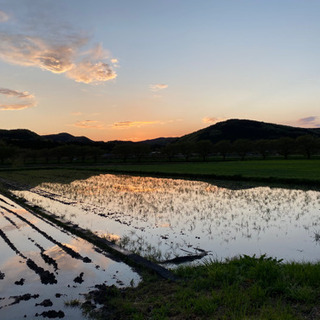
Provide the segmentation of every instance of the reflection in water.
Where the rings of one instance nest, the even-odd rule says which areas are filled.
[[[65,319],[84,319],[79,308],[72,309],[65,307],[65,301],[76,299],[83,299],[82,295],[90,290],[94,285],[104,283],[109,285],[126,286],[139,283],[140,277],[133,270],[123,263],[117,262],[81,238],[76,237],[36,216],[12,203],[7,199],[0,195],[0,199],[5,200],[5,204],[0,205],[0,274],[5,275],[0,280],[0,319],[21,319],[25,317],[31,319],[44,319],[44,316],[35,316],[49,310],[41,303],[46,300],[53,304],[49,309],[65,313]]]
[[[162,259],[167,259],[188,253],[196,253],[198,249],[209,250],[214,257],[221,259],[241,254],[266,254],[287,260],[301,260],[314,261],[319,259],[317,235],[320,228],[320,192],[264,187],[234,190],[218,187],[209,183],[194,181],[104,174],[73,182],[69,184],[44,183],[28,191],[16,192],[21,196],[45,209],[85,228],[91,229],[101,235],[111,234],[115,237],[119,236],[128,249],[138,249],[147,255],[151,252]]]

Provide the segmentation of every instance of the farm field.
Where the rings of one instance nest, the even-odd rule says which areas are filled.
[[[59,318],[72,319],[85,319],[80,309],[68,307],[70,303],[84,300],[83,295],[96,285],[105,284],[123,287],[134,283],[139,284],[140,276],[125,264],[116,260],[84,240],[69,233],[49,222],[27,211],[0,194],[0,253],[0,319],[13,320],[26,318],[33,319]]]
[[[13,285],[12,292],[25,288],[20,294],[2,295],[0,313],[30,305],[31,313],[44,316],[47,308],[38,304],[48,299],[53,302],[52,311],[61,311],[71,319],[84,317],[79,308],[71,309],[64,304],[69,301],[83,301],[81,294],[91,290],[89,283],[105,283],[94,290],[90,299],[99,301],[103,297],[104,310],[114,310],[107,316],[111,319],[143,319],[147,318],[166,319],[174,315],[179,320],[191,316],[201,319],[226,317],[232,319],[242,319],[244,315],[261,319],[317,319],[316,293],[319,286],[318,268],[319,264],[320,218],[320,192],[297,187],[271,186],[251,182],[190,180],[186,179],[103,173],[92,170],[55,169],[51,170],[26,170],[1,173],[2,181],[14,194],[33,206],[59,217],[63,221],[90,230],[100,237],[108,239],[131,251],[136,252],[169,268],[181,279],[177,284],[144,275],[144,281],[126,265],[118,262],[106,262],[110,267],[102,271],[101,259],[110,259],[86,248],[94,248],[83,240],[61,230],[62,236],[49,233],[43,223],[9,200],[2,196],[1,206],[3,225],[0,241],[5,242],[3,247],[16,259],[15,263],[26,264],[24,272],[32,273],[27,263],[29,256],[38,258],[33,260],[57,279],[57,284],[41,284],[41,277],[34,275],[41,287],[48,288],[40,299],[28,289],[27,282],[19,273],[9,278],[10,273],[4,263],[0,265],[3,278],[0,283],[23,283],[23,286]],[[93,261],[87,264],[82,261],[72,264],[82,266],[63,280],[67,288],[59,288],[60,278],[72,271],[58,270],[55,274],[54,264],[46,266],[43,257],[47,255],[63,265],[62,261],[75,260],[64,253],[59,261],[46,244],[51,238]],[[17,296],[31,299],[8,307]],[[25,221],[14,214],[14,206],[25,214]],[[37,254],[25,249],[25,245],[35,247]],[[137,288],[130,288],[132,283],[139,284]],[[66,294],[57,299],[55,293]],[[19,236],[21,228],[26,238]],[[23,230],[18,223],[27,224]],[[179,267],[181,262],[190,267]],[[238,299],[239,289],[242,293],[242,298]],[[270,274],[270,279],[266,282],[266,274]],[[56,244],[61,252],[64,247]],[[58,229],[49,223],[50,229]],[[64,240],[67,234],[72,240]],[[112,284],[118,285],[119,289],[113,288]],[[94,277],[90,272],[99,272]],[[74,279],[85,281],[80,284]],[[235,305],[229,301],[238,301]],[[94,261],[96,255],[101,257]]]

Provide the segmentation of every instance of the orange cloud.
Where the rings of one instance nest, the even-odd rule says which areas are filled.
[[[225,120],[225,118],[221,118],[209,117],[204,117],[202,120],[202,122],[208,124],[206,123],[215,124],[217,123]]]
[[[31,66],[40,68],[53,73],[64,73],[70,78],[78,82],[89,83],[99,83],[114,79],[117,75],[105,61],[106,55],[100,44],[87,52],[82,53],[80,49],[88,43],[88,39],[77,35],[71,37],[66,35],[64,39],[62,38],[55,42],[49,39],[21,34],[10,34],[0,33],[0,58],[10,63],[25,66]]]
[[[33,107],[34,106],[36,105],[34,104],[14,104],[8,105],[0,104],[0,110],[20,110]]]
[[[83,61],[78,64],[73,66],[67,73],[68,77],[75,80],[77,82],[82,82],[87,84],[90,83],[104,82],[113,79],[117,77],[117,74],[112,70],[108,64],[102,62],[94,63],[88,60],[89,61]]]
[[[26,91],[22,92],[5,88],[0,88],[0,94],[4,95],[4,99],[6,100],[7,98],[8,102],[9,103],[4,103],[0,104],[0,110],[20,110],[33,107],[36,106],[36,103],[33,95]],[[15,103],[10,102],[12,98],[17,100],[15,101],[22,100],[22,103],[18,102],[20,103],[15,102]]]
[[[140,127],[148,125],[158,124],[161,122],[159,121],[123,121],[121,122],[117,122],[112,125],[113,128],[127,128],[136,127]]]
[[[82,128],[86,128],[92,129],[90,128],[97,129],[103,129],[104,126],[103,125],[101,122],[93,120],[83,120],[85,121],[80,121],[76,122],[73,126]]]
[[[9,20],[9,17],[4,11],[0,10],[0,23],[3,23]]]
[[[158,91],[168,88],[168,85],[166,84],[153,84],[149,86],[152,91]]]

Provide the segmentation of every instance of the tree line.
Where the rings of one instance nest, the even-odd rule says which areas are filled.
[[[233,141],[225,140],[221,140],[214,144],[208,140],[201,140],[197,142],[179,142],[172,143],[162,146],[143,143],[123,142],[115,142],[99,146],[70,144],[66,144],[49,148],[23,148],[0,141],[0,164],[11,163],[59,163],[111,161],[121,160],[123,162],[130,161],[155,160],[174,161],[172,160],[197,161],[206,161],[210,158],[225,160],[234,159],[260,158],[265,159],[269,157],[280,156],[286,159],[290,156],[295,155],[302,155],[308,159],[315,155],[320,154],[320,138],[309,135],[305,135],[297,138],[283,137],[279,139],[269,140],[256,140],[240,139]]]

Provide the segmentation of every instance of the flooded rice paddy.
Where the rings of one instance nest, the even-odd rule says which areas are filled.
[[[37,216],[25,210],[5,197],[0,195],[0,319],[45,319],[50,318],[85,319],[81,313],[80,309],[68,307],[66,303],[78,300],[83,300],[83,294],[88,292],[96,285],[100,284],[115,285],[121,287],[139,283],[140,279],[139,275],[126,265],[117,261],[89,243],[65,231]]]
[[[178,256],[193,255],[206,251],[210,254],[203,259],[209,258],[223,260],[240,254],[255,255],[265,254],[287,261],[318,261],[320,256],[320,192],[291,189],[264,187],[238,188],[232,187],[220,187],[211,183],[197,181],[104,174],[68,183],[58,183],[44,182],[28,190],[14,192],[18,195],[26,199],[31,203],[59,216],[65,220],[91,230],[99,235],[117,241],[131,251],[139,251],[142,255],[151,256],[161,261],[172,259]]]

